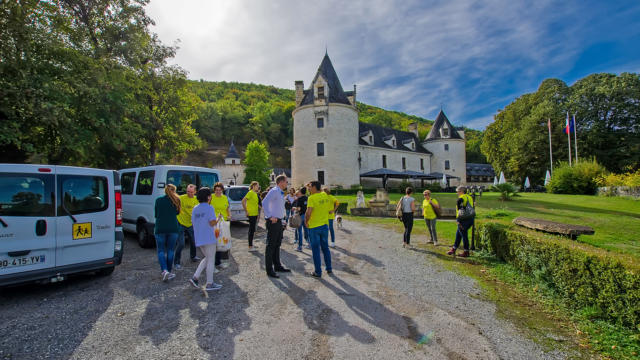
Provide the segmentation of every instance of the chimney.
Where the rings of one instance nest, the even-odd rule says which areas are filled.
[[[356,103],[356,84],[354,84],[353,89],[353,95],[352,102],[353,106],[357,106]]]
[[[299,80],[295,82],[295,99],[296,107],[299,106],[304,96],[304,92],[303,87],[304,89],[303,81]]]
[[[418,127],[418,126],[417,122],[413,122],[409,124],[408,125],[408,131],[414,134],[415,134],[415,136],[419,138]]]

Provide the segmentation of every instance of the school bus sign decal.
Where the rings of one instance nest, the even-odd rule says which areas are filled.
[[[93,223],[90,222],[86,223],[79,223],[73,224],[73,240],[85,239],[93,237],[92,236],[92,224]]]

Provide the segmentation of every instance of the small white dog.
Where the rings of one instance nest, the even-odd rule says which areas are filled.
[[[338,214],[336,214],[335,217],[336,228],[342,228],[342,216]]]

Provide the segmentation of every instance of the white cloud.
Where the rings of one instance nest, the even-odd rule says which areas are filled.
[[[574,3],[560,4],[548,0],[531,3],[507,1],[395,1],[371,0],[305,2],[290,0],[253,1],[241,0],[217,1],[205,0],[191,1],[154,0],[147,7],[147,12],[158,24],[153,29],[165,43],[172,44],[179,37],[180,47],[174,62],[189,71],[189,78],[219,81],[254,82],[292,89],[295,80],[304,80],[307,87],[321,60],[326,46],[344,88],[349,90],[355,82],[358,86],[358,98],[366,103],[434,119],[443,102],[445,111],[454,124],[482,128],[490,122],[495,111],[526,91],[536,90],[540,79],[564,74],[572,68],[573,60],[591,40],[584,38],[585,30],[599,14],[575,15],[589,6]],[[572,26],[562,25],[569,18]]]

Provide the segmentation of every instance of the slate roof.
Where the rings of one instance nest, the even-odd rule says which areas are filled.
[[[466,172],[467,176],[479,176],[494,177],[495,173],[493,168],[491,164],[486,164],[466,163]]]
[[[284,173],[289,179],[291,176],[291,169],[285,168],[273,168],[272,170],[275,176],[278,176]]]
[[[427,154],[433,154],[421,146],[421,142],[415,134],[411,132],[396,130],[369,123],[359,122],[359,134],[362,134],[359,138],[359,144],[361,145],[372,146],[387,149],[394,149],[383,141],[390,139],[394,134],[396,139],[396,147],[395,149],[403,151]],[[373,146],[361,138],[370,131],[373,133]],[[411,140],[415,141],[416,149],[412,150],[401,144],[403,144]]]
[[[232,140],[230,147],[226,156],[225,159],[230,158],[235,158],[240,159],[240,156],[237,151]]]
[[[443,139],[440,134],[440,130],[443,126],[443,125],[447,124],[450,130],[449,134],[451,135],[447,139],[462,139],[462,138],[455,128],[450,122],[442,110],[440,110],[439,114],[438,114],[434,123],[430,131],[425,139],[426,141]]]
[[[304,96],[299,106],[314,104],[314,85],[321,74],[327,83],[329,97],[328,100],[329,103],[339,103],[351,105],[350,101],[348,100],[347,96],[342,87],[336,72],[327,54],[326,53],[308,90],[304,90]],[[352,90],[350,93],[353,94]]]

